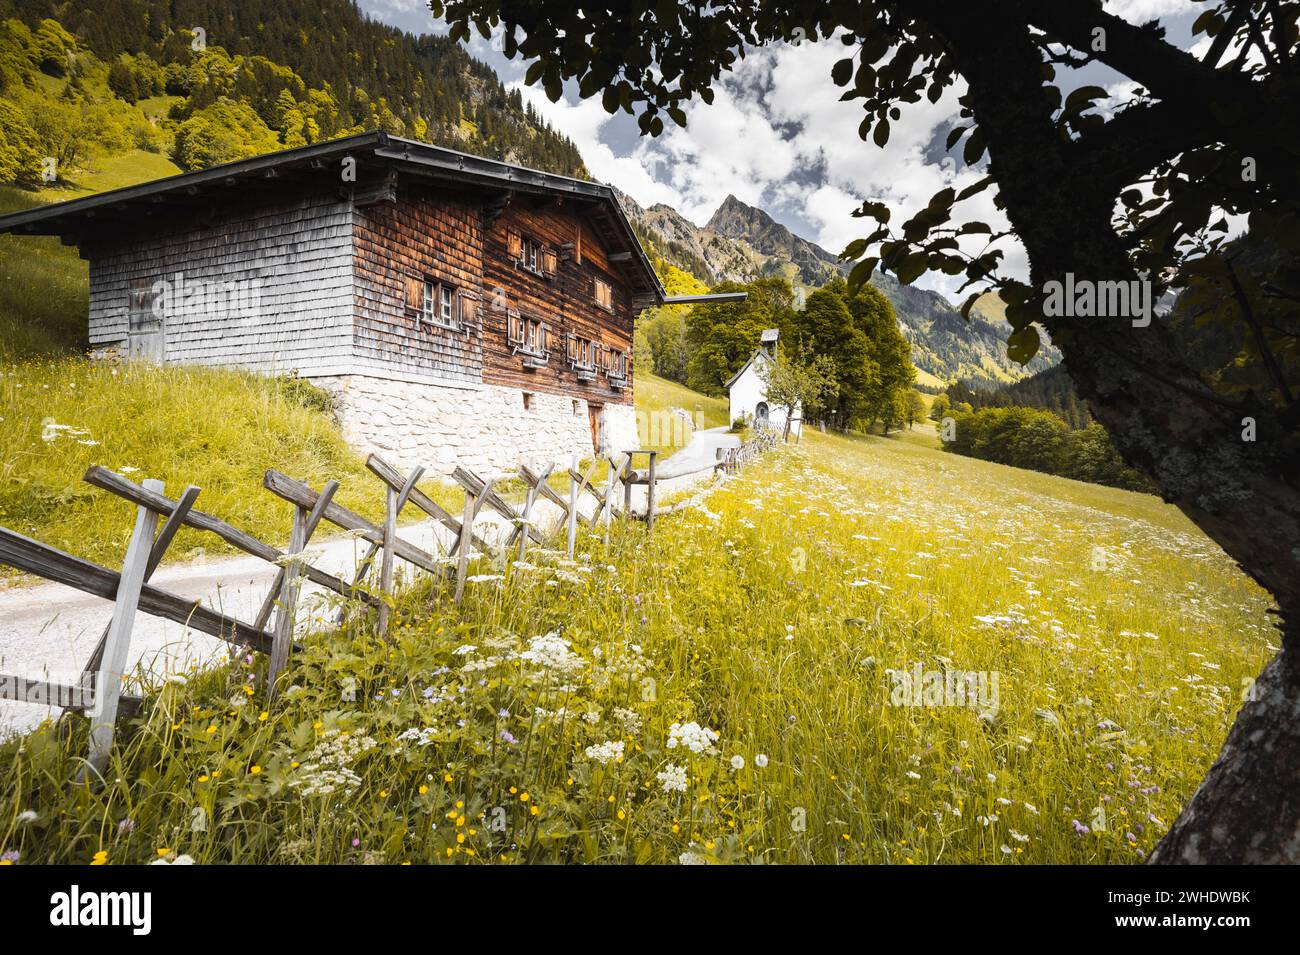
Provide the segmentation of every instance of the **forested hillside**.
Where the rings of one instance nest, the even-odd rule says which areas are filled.
[[[955,382],[947,388],[946,393],[950,403],[955,406],[965,401],[975,409],[991,407],[1024,407],[1049,411],[1061,418],[1073,429],[1085,428],[1092,420],[1085,403],[1081,399],[1063,367],[1058,365],[1016,382],[991,388],[973,388],[964,381]]]
[[[310,4],[284,4],[270,0],[104,0],[93,5],[43,0],[0,0],[0,182],[40,183],[43,157],[56,156],[60,172],[70,175],[92,162],[92,152],[114,153],[137,147],[172,156],[182,168],[195,168],[375,128],[445,146],[572,175],[586,174],[574,143],[551,130],[516,93],[507,92],[492,70],[443,37],[412,35],[367,19],[349,0],[323,0]]]

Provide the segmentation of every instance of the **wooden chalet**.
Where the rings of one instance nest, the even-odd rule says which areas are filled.
[[[240,367],[267,373],[295,373],[330,390],[349,441],[399,460],[447,472],[459,464],[491,472],[511,470],[522,461],[567,463],[570,456],[629,449],[637,444],[632,353],[634,319],[640,310],[668,300],[611,188],[373,132],[280,152],[0,217],[0,233],[60,236],[89,262],[89,338],[93,351],[144,360]]]

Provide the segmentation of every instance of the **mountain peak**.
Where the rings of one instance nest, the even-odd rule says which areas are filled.
[[[764,211],[740,200],[733,194],[728,194],[705,226],[710,230],[735,238],[742,238],[753,232],[765,229],[775,224],[774,220]]]

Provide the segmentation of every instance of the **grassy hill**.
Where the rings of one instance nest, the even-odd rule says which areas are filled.
[[[66,786],[84,742],[48,730],[0,748],[0,818],[36,811],[34,824],[0,829],[0,851],[20,852],[20,862],[139,863],[185,853],[200,862],[649,862],[1132,863],[1148,854],[1212,761],[1249,680],[1274,649],[1265,596],[1180,514],[1157,499],[951,457],[912,441],[814,435],[766,456],[698,504],[659,521],[654,534],[615,522],[608,551],[596,535],[579,538],[579,573],[539,551],[498,581],[493,566],[456,607],[442,589],[407,592],[397,609],[391,647],[374,640],[364,625],[313,636],[288,673],[294,688],[264,713],[243,664],[156,686],[157,701],[123,726],[109,773],[121,782],[100,791]],[[917,673],[940,694],[911,701],[901,676]],[[188,825],[196,807],[212,822],[203,832]]]
[[[642,447],[671,453],[682,445],[669,439],[671,435],[688,442],[698,421],[706,428],[729,425],[729,406],[726,399],[707,396],[676,383],[654,375],[638,375],[635,384],[635,403],[640,421],[646,421],[647,433],[641,434]],[[671,413],[674,408],[685,409],[692,419],[678,430],[677,424],[678,418]]]
[[[23,237],[0,235],[0,360],[73,352],[86,345],[87,267],[75,248],[64,246],[57,237]],[[164,157],[140,149],[97,160],[94,169],[79,174],[75,180],[35,191],[0,185],[0,214],[23,210],[39,203],[67,200],[177,174],[180,168]]]

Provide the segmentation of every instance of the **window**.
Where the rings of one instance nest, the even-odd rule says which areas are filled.
[[[422,323],[459,331],[461,324],[460,297],[453,286],[421,276],[407,275],[407,308],[414,312],[418,321]]]
[[[548,277],[556,275],[558,265],[558,257],[555,251],[533,237],[524,235],[514,230],[509,230],[507,234],[507,247],[508,253],[518,266],[539,275]]]
[[[523,355],[525,359],[525,367],[538,367],[546,363],[549,358],[549,341],[550,325],[538,318],[522,315],[516,311],[509,311],[507,317],[507,340],[514,353]]]
[[[579,381],[590,381],[594,379],[596,371],[600,345],[588,339],[570,333],[567,340],[567,354],[571,367],[577,372]]]
[[[608,310],[613,310],[612,299],[612,289],[609,283],[597,277],[594,284],[594,296],[596,304],[601,307]]]
[[[627,353],[621,349],[606,348],[603,353],[602,362],[604,371],[612,386],[621,387],[626,380],[627,374]]]

